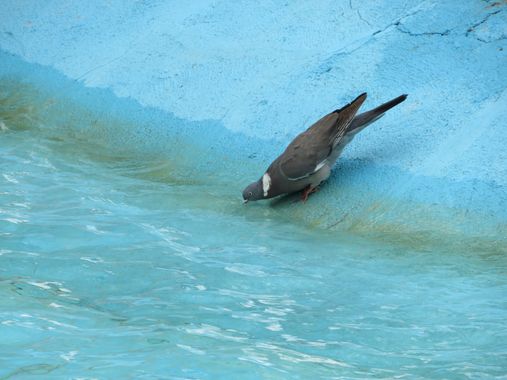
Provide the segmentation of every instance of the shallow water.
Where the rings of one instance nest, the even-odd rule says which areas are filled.
[[[0,378],[137,378],[233,379],[342,378],[505,378],[507,367],[507,264],[506,252],[443,249],[392,244],[298,225],[273,213],[269,204],[242,207],[239,199],[219,199],[216,188],[202,180],[185,178],[169,156],[138,153],[93,137],[95,133],[76,130],[72,125],[45,125],[20,98],[0,101],[0,219]]]

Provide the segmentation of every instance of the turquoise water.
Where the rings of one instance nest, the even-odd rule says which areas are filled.
[[[507,378],[507,259],[504,250],[480,250],[462,245],[454,249],[391,243],[308,227],[280,216],[269,203],[243,206],[240,199],[241,184],[230,184],[224,200],[217,195],[222,187],[186,177],[171,155],[139,153],[131,147],[102,140],[100,132],[115,125],[90,126],[83,131],[71,123],[47,125],[49,119],[40,118],[33,105],[5,90],[0,101],[0,370],[0,379],[50,378],[83,379],[290,379],[440,378],[455,379]],[[299,207],[312,207],[311,201]]]

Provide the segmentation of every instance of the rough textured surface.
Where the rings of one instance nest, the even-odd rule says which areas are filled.
[[[173,134],[185,134],[212,148],[217,157],[231,156],[235,179],[244,178],[245,184],[261,175],[264,167],[293,137],[317,118],[366,91],[370,94],[364,108],[371,108],[402,93],[409,93],[409,99],[363,133],[347,148],[335,174],[313,202],[319,210],[291,212],[330,228],[345,222],[352,228],[365,219],[370,227],[381,222],[421,229],[456,229],[499,235],[504,233],[507,211],[507,3],[503,1],[442,2],[434,0],[287,2],[232,2],[226,1],[172,2],[111,0],[107,2],[5,0],[0,3],[0,49],[15,58],[3,58],[0,74],[15,71],[7,61],[18,58],[30,63],[46,66],[85,86],[107,89],[110,97],[128,97],[154,112],[159,109],[177,121],[164,126]],[[236,184],[238,197],[244,184]],[[126,112],[125,117],[136,117]]]

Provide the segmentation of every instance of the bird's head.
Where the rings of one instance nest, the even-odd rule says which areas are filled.
[[[272,191],[271,187],[272,181],[271,177],[267,171],[259,180],[247,186],[243,191],[243,195],[244,203],[247,203],[249,201],[254,201],[262,199],[265,199],[273,197]]]
[[[259,200],[264,198],[263,193],[262,179],[257,181],[252,183],[246,187],[243,191],[242,196],[243,194],[244,203],[246,203],[250,201],[254,201]]]

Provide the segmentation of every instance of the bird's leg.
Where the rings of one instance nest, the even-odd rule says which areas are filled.
[[[313,188],[311,184],[304,189],[302,195],[301,200],[304,204],[306,202],[310,194],[314,193],[315,192],[319,190],[318,186],[314,187]]]

